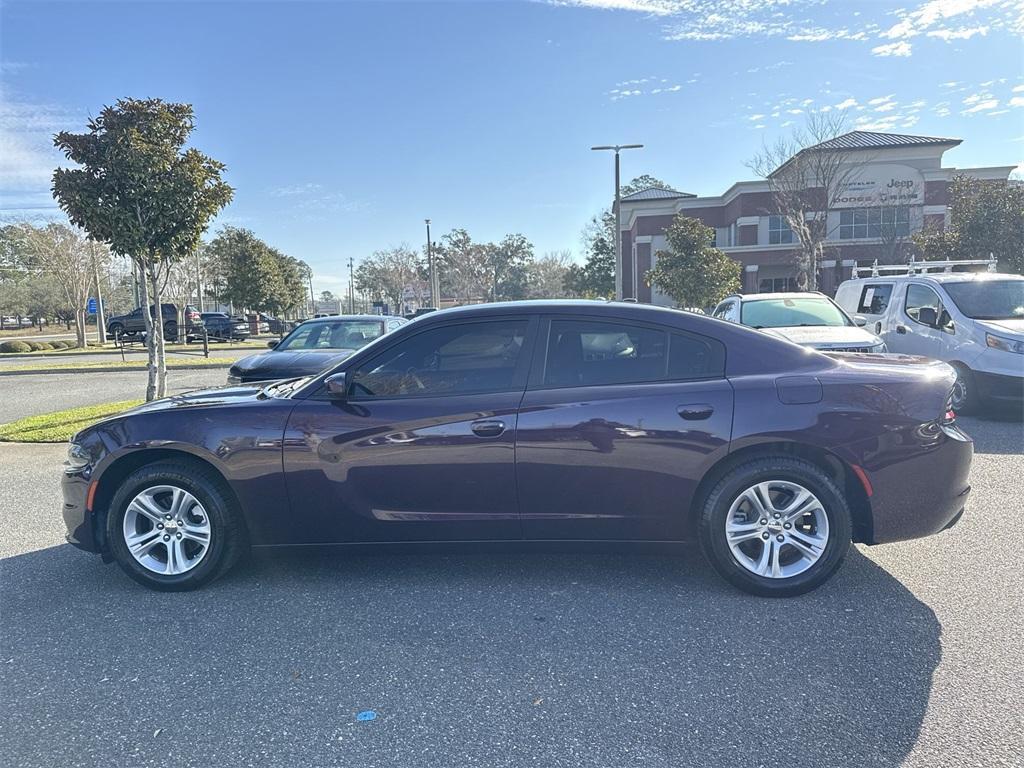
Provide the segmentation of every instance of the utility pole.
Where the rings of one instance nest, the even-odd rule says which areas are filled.
[[[195,254],[196,277],[197,285],[197,300],[199,312],[201,313],[205,311],[203,292],[202,277],[200,255],[200,249],[197,247]]]
[[[430,306],[440,310],[440,299],[438,292],[435,266],[432,251],[432,245],[430,233],[430,225],[431,221],[429,218],[424,220],[426,225],[426,238],[428,265],[428,269],[430,286]]]
[[[355,314],[355,304],[354,287],[353,270],[354,262],[351,256],[348,263],[349,269],[349,282],[350,304],[350,314]]]
[[[103,306],[103,300],[98,259],[96,258],[95,245],[91,240],[89,244],[96,288],[97,314],[97,339],[100,346],[104,346],[106,339],[105,318]]]
[[[614,199],[615,229],[614,237],[615,241],[616,275],[618,276],[616,288],[617,298],[623,298],[623,283],[625,276],[622,272],[623,259],[621,237],[621,213],[620,209],[621,197],[620,172],[620,162],[619,155],[621,150],[643,148],[643,144],[631,144],[627,145],[604,145],[591,147],[591,151],[614,151],[614,171],[615,195]],[[632,270],[631,280],[632,286],[632,297],[635,301],[638,296],[638,275],[635,260],[631,260]]]

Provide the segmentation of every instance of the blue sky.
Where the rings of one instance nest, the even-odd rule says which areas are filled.
[[[591,144],[640,142],[647,148],[623,155],[624,178],[649,172],[690,193],[715,194],[751,175],[744,164],[762,145],[800,124],[808,111],[845,109],[850,127],[964,138],[963,145],[945,155],[948,166],[1016,165],[1024,158],[1024,4],[1018,0],[906,0],[902,3],[825,0],[581,0],[577,2],[330,3],[326,2],[4,2],[0,8],[0,205],[6,218],[53,215],[47,179],[60,159],[48,145],[54,130],[83,128],[87,116],[124,95],[192,102],[198,119],[193,144],[227,164],[236,199],[217,221],[251,228],[267,241],[314,266],[317,288],[339,289],[346,278],[345,261],[396,243],[422,244],[424,216],[432,218],[435,236],[460,225],[482,240],[521,230],[540,252],[579,248],[579,230],[611,197],[611,156],[588,151]]]

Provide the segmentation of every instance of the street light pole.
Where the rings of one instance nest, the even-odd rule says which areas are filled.
[[[623,289],[622,258],[621,227],[621,217],[620,204],[621,200],[620,169],[620,150],[644,148],[642,144],[630,144],[628,145],[604,145],[591,147],[591,151],[614,151],[615,202],[614,206],[615,210],[614,214],[615,218],[614,247],[616,262],[616,274],[620,275],[616,287],[618,298],[622,298]],[[636,301],[638,292],[636,260],[631,260],[631,267],[632,298]]]
[[[439,298],[437,294],[437,288],[435,266],[432,251],[432,246],[430,232],[430,225],[431,221],[429,218],[424,220],[426,225],[426,238],[428,265],[428,274],[430,285],[430,294],[431,306],[440,309]]]
[[[349,274],[350,311],[350,314],[355,314],[354,307],[355,306],[354,299],[353,261],[351,256],[348,263],[350,276]]]

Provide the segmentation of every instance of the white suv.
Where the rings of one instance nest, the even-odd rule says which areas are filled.
[[[953,396],[953,409],[966,412],[986,401],[1024,406],[1024,276],[1011,274],[954,272],[940,273],[919,273],[912,267],[908,274],[878,275],[846,281],[837,290],[836,302],[846,310],[864,316],[873,330],[884,340],[891,352],[925,356],[950,363],[959,373]],[[927,269],[931,263],[919,262],[916,268]]]
[[[867,323],[864,318],[850,316],[828,297],[818,292],[795,292],[791,293],[769,293],[728,296],[714,309],[713,317],[746,325],[801,345],[828,352],[886,352],[882,339],[860,327]]]

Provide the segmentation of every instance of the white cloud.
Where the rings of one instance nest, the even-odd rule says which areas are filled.
[[[912,52],[912,48],[911,44],[905,41],[900,41],[895,43],[883,44],[872,48],[871,51],[875,56],[884,56],[909,57]]]
[[[986,35],[989,29],[986,25],[981,27],[963,28],[957,30],[945,29],[934,30],[927,32],[927,36],[938,38],[946,41],[958,39],[969,39],[977,34]]]
[[[999,101],[996,99],[987,99],[977,103],[973,106],[961,112],[961,114],[970,114],[994,109],[999,106]]]
[[[890,94],[881,97],[877,97],[868,101],[867,103],[872,106],[876,105],[883,104],[892,100],[895,94]]]
[[[858,106],[858,102],[854,98],[850,97],[839,103],[835,105],[835,108],[842,110],[847,109]]]
[[[1021,84],[1016,86],[1012,88],[1012,92],[1016,93],[1020,92],[1024,92],[1024,84]]]
[[[928,0],[911,11],[904,10],[896,11],[901,20],[880,35],[892,39],[906,39],[925,34],[939,36],[943,33],[949,33],[951,38],[965,31],[961,29],[952,32],[946,24],[948,21],[965,15],[973,19],[982,11],[993,10],[997,21],[993,23],[1001,25],[1009,15],[1006,11],[1012,11],[1011,4],[1004,0]],[[971,30],[967,37],[978,33]]]
[[[1008,106],[1013,107],[1024,107],[1024,96],[1014,96],[1008,101]]]

